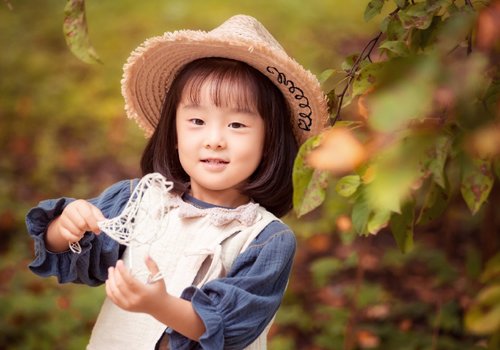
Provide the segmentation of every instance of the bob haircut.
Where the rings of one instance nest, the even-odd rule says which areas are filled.
[[[224,58],[211,57],[198,59],[187,64],[178,73],[165,97],[159,122],[142,155],[141,166],[143,175],[157,171],[174,183],[174,191],[179,194],[185,192],[189,187],[190,178],[181,166],[177,150],[176,109],[183,96],[195,101],[199,101],[199,92],[205,82],[210,84],[212,101],[218,107],[235,107],[252,111],[257,111],[264,120],[265,130],[263,153],[261,162],[255,171],[239,189],[241,193],[248,196],[278,217],[285,215],[292,207],[293,188],[292,183],[292,170],[298,147],[292,128],[289,108],[285,99],[281,92],[269,79],[257,70],[243,62]]]

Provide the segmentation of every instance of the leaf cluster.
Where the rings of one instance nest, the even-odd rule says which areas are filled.
[[[498,111],[499,85],[498,70],[485,50],[470,51],[469,43],[473,30],[478,24],[476,11],[467,2],[460,6],[454,1],[395,1],[371,0],[366,9],[365,18],[369,20],[380,13],[384,6],[397,6],[381,23],[381,31],[365,48],[362,53],[349,56],[341,66],[346,74],[339,87],[329,92],[333,125],[332,129],[347,129],[364,147],[362,156],[338,147],[328,147],[333,141],[334,134],[328,131],[303,145],[295,165],[295,189],[294,206],[299,217],[320,205],[329,185],[334,184],[338,196],[347,198],[351,204],[351,220],[357,233],[363,235],[376,233],[389,225],[400,247],[404,252],[411,247],[414,227],[438,218],[459,192],[473,215],[486,203],[495,181],[500,177],[500,128]],[[352,159],[356,157],[363,160],[346,171],[338,171],[337,159]],[[340,113],[347,110],[349,123],[339,123]],[[314,153],[325,154],[315,162]],[[353,101],[357,101],[357,112],[350,106]]]
[[[402,253],[413,249],[415,230],[439,219],[449,210],[465,202],[472,218],[496,203],[488,202],[495,184],[500,178],[500,78],[497,61],[499,53],[498,32],[498,22],[491,26],[493,13],[500,14],[498,3],[442,0],[370,0],[363,16],[369,21],[384,12],[391,11],[380,21],[380,31],[360,52],[347,57],[342,65],[343,77],[338,85],[328,93],[332,127],[323,134],[310,139],[302,147],[295,164],[294,177],[295,192],[294,207],[297,215],[301,216],[324,204],[325,198],[342,203],[342,210],[324,211],[332,222],[347,215],[351,221],[350,230],[360,235],[376,234],[384,229],[390,231]],[[496,320],[485,330],[483,321],[478,321],[481,307],[471,310],[469,329],[492,333],[498,332],[498,285],[492,285],[478,299],[477,306],[496,299],[495,306],[488,315]],[[339,130],[352,136],[347,147],[338,147],[338,135],[331,130]],[[360,159],[348,164],[345,159]],[[338,166],[341,161],[346,167]]]

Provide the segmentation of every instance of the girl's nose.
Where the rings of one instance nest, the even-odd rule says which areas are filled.
[[[211,130],[205,141],[205,148],[208,149],[222,149],[226,147],[226,142],[223,133],[219,130]]]

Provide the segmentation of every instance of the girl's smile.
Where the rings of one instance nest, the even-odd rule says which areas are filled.
[[[211,80],[201,85],[198,101],[194,101],[184,94],[177,109],[176,124],[179,158],[183,168],[190,177],[192,195],[196,198],[209,203],[230,207],[234,207],[248,202],[249,198],[239,192],[239,185],[247,180],[252,175],[259,165],[262,158],[265,128],[263,119],[258,113],[251,110],[226,106],[216,106],[211,97]],[[235,91],[239,87],[230,87]]]
[[[229,162],[221,159],[215,158],[209,158],[207,159],[202,159],[201,162],[203,162],[208,170],[215,171],[221,171],[225,169],[227,164],[229,164]]]

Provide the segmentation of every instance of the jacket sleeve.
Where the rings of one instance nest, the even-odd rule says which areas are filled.
[[[47,200],[41,202],[29,211],[26,217],[26,224],[28,232],[34,241],[35,259],[28,265],[32,272],[43,277],[56,276],[60,283],[74,282],[95,286],[103,283],[107,277],[107,268],[116,263],[124,248],[105,234],[96,235],[91,232],[86,232],[80,243],[82,251],[79,255],[69,250],[58,253],[49,252],[46,248],[44,239],[48,227],[52,220],[59,216],[67,205],[75,199],[63,197],[63,198]],[[116,217],[122,211],[131,194],[131,180],[124,180],[111,186],[98,197],[88,200],[101,210],[106,218]]]
[[[296,246],[296,241],[291,229],[279,222],[271,222],[252,243],[247,250],[238,256],[226,277],[213,280],[205,284],[202,288],[190,287],[185,290],[181,297],[192,302],[193,307],[204,323],[206,330],[200,339],[199,344],[172,330],[167,331],[170,335],[170,343],[171,349],[241,349],[249,345],[258,337],[273,318],[278,309],[288,282]]]

